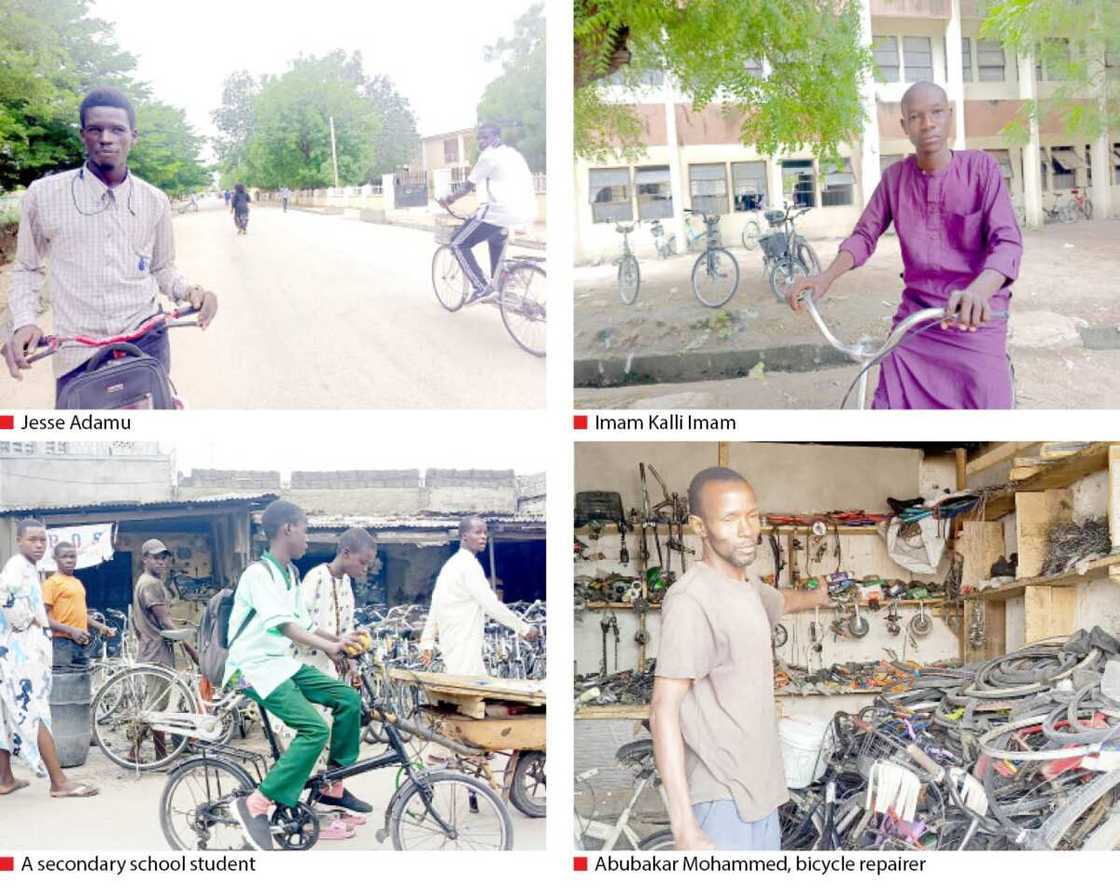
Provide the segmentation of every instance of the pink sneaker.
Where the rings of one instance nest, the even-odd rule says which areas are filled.
[[[351,828],[364,825],[368,822],[367,818],[361,815],[349,813],[342,813],[339,818],[339,821]]]
[[[320,829],[319,840],[345,840],[353,838],[356,834],[353,830],[340,820],[335,820]]]

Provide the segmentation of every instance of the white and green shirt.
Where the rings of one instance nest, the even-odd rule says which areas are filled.
[[[263,699],[299,670],[302,663],[291,655],[292,641],[281,633],[280,628],[291,622],[308,631],[314,631],[316,626],[303,602],[297,571],[293,565],[283,566],[266,552],[261,560],[250,565],[241,576],[236,589],[228,636],[232,641],[227,659],[223,683],[224,687],[238,675]],[[242,625],[251,610],[255,612],[242,631]]]

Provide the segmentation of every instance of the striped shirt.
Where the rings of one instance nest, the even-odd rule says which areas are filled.
[[[162,191],[129,173],[121,184],[111,190],[86,167],[45,177],[32,183],[23,198],[9,302],[13,330],[36,323],[44,281],[48,288],[56,334],[63,337],[84,334],[107,337],[130,331],[160,310],[158,298],[160,291],[174,300],[184,299],[190,284],[174,267],[174,242],[169,199]],[[55,377],[61,377],[90,358],[97,350],[66,342],[53,359]]]

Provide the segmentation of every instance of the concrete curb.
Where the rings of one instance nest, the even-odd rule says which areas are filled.
[[[669,355],[638,356],[630,359],[618,357],[577,359],[574,366],[574,386],[591,388],[660,383],[677,383],[746,377],[753,367],[762,361],[765,372],[803,372],[838,366],[855,366],[847,357],[829,346],[810,343],[769,348]]]

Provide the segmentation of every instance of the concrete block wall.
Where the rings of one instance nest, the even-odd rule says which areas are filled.
[[[513,470],[470,470],[430,469],[425,476],[426,510],[435,513],[515,513],[518,505],[518,493],[516,477]]]

